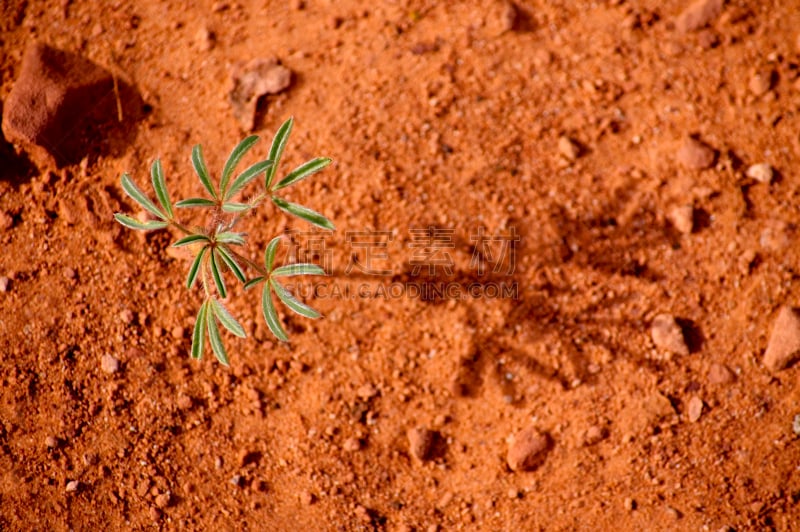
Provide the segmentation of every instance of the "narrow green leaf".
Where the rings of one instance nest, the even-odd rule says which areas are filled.
[[[130,229],[147,231],[166,228],[169,224],[167,222],[159,221],[153,221],[141,222],[127,215],[120,213],[115,213],[114,217],[117,222]]]
[[[219,329],[217,325],[214,311],[211,312],[207,312],[206,318],[207,328],[211,345],[214,352],[219,362],[226,366],[230,366],[225,348],[221,338]]]
[[[232,151],[224,167],[220,183],[220,193],[224,198],[228,198],[226,191],[229,180],[236,166],[241,159],[259,138],[257,135],[251,135],[240,142]]]
[[[245,233],[241,233],[226,231],[221,233],[217,234],[215,238],[217,242],[224,243],[239,245],[245,245]]]
[[[265,266],[268,273],[272,270],[272,266],[273,266],[277,248],[280,242],[281,237],[279,236],[272,239],[267,246],[265,250]]]
[[[213,207],[217,205],[215,201],[204,198],[189,198],[176,202],[175,206],[179,208],[198,208]]]
[[[217,289],[221,298],[225,299],[227,295],[224,279],[219,268],[216,257],[217,255],[216,249],[211,251],[210,258],[212,272],[212,276],[214,280]]]
[[[266,279],[264,278],[266,277],[260,276],[246,282],[243,287],[245,291],[262,282]]]
[[[215,199],[218,197],[212,185],[203,154],[201,145],[198,144],[193,147],[191,159],[192,159],[192,163],[196,173],[201,183],[210,195]]]
[[[268,160],[264,160],[256,163],[251,166],[239,175],[233,182],[229,190],[225,194],[225,199],[226,201],[234,196],[240,190],[272,165],[272,161]]]
[[[286,145],[293,126],[293,118],[290,118],[284,122],[277,132],[273,140],[269,153],[268,159],[273,161],[273,165],[266,171],[265,185],[265,189],[269,191],[282,155]]]
[[[331,160],[330,158],[316,158],[306,162],[294,170],[271,189],[274,191],[284,188],[308,177],[321,170],[330,164]]]
[[[151,176],[154,189],[159,202],[170,219],[174,217],[172,206],[169,197],[163,173],[163,169],[160,160],[156,158],[151,167]]]
[[[309,318],[315,319],[320,317],[319,312],[295,298],[293,294],[279,283],[273,279],[270,283],[274,289],[276,294],[283,303],[296,313]]]
[[[223,204],[222,209],[225,212],[232,213],[234,214],[243,212],[248,210],[252,208],[250,204],[230,202]]]
[[[123,188],[126,193],[143,208],[155,216],[163,220],[167,219],[166,215],[158,209],[155,205],[137,186],[132,180],[129,175],[126,173],[122,175],[121,182]]]
[[[262,291],[262,310],[265,321],[272,332],[279,340],[286,342],[288,341],[288,337],[281,324],[271,296],[270,283],[266,282]]]
[[[284,277],[302,275],[326,275],[324,269],[317,265],[308,263],[296,263],[282,266],[275,269],[272,273],[273,276]]]
[[[281,210],[300,218],[314,225],[324,229],[334,230],[335,228],[331,221],[321,214],[317,212],[300,205],[292,203],[277,197],[273,196],[272,200]]]
[[[172,247],[180,247],[189,245],[196,242],[202,241],[211,242],[208,236],[200,234],[192,234],[187,236],[180,239],[173,244],[172,243]]]
[[[200,250],[194,258],[187,277],[187,288],[190,289],[192,288],[198,276],[202,262],[203,258],[208,250],[209,248],[206,246]]]
[[[246,277],[242,269],[233,256],[233,254],[224,246],[218,246],[216,249],[223,260],[228,267],[234,274],[240,282],[245,283],[246,281]]]
[[[201,306],[198,313],[194,326],[192,338],[191,355],[192,359],[201,359],[204,351],[205,335],[204,329],[208,305],[208,299]]]
[[[214,312],[216,316],[224,327],[233,334],[244,339],[246,337],[246,333],[241,325],[228,311],[220,302],[215,299],[211,299]]]

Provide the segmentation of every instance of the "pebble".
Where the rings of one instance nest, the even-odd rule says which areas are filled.
[[[746,176],[755,180],[761,183],[769,184],[772,181],[774,174],[773,168],[767,163],[761,163],[755,164],[747,168],[746,172]]]
[[[101,357],[101,370],[108,374],[113,374],[120,370],[120,361],[113,356],[109,354],[106,354]]]
[[[678,31],[682,33],[690,32],[705,27],[722,13],[724,0],[696,0],[683,10],[678,16],[675,22],[675,26]]]
[[[214,33],[210,31],[207,27],[203,26],[198,29],[195,35],[195,42],[197,47],[200,51],[205,52],[209,51],[215,46],[216,42],[216,38]]]
[[[516,8],[512,2],[505,0],[501,0],[488,3],[485,7],[487,13],[485,23],[489,36],[496,37],[513,30],[516,24],[518,17],[518,13]]]
[[[171,495],[168,491],[157,496],[156,495],[155,502],[156,506],[161,509],[165,508],[170,505],[171,499]]]
[[[303,491],[299,497],[300,503],[305,506],[310,506],[316,502],[316,496],[312,493],[308,491]]]
[[[191,396],[184,394],[180,394],[177,398],[176,403],[179,409],[184,410],[188,410],[192,408],[193,404],[193,400]]]
[[[590,446],[598,443],[607,437],[607,433],[602,427],[595,425],[588,428],[584,436],[584,446]]]
[[[130,309],[126,309],[121,311],[119,316],[122,322],[126,325],[132,324],[135,319],[135,315]]]
[[[536,428],[532,426],[524,429],[514,435],[508,449],[507,456],[507,461],[508,465],[512,471],[528,471],[536,469],[543,462],[546,453],[550,446],[550,439],[548,435],[541,432]]]
[[[800,436],[800,414],[798,414],[794,416],[792,427],[793,431],[795,435]]]
[[[687,169],[696,170],[707,169],[713,165],[716,155],[713,149],[703,142],[692,137],[687,137],[677,152],[677,159],[679,163]]]
[[[10,279],[6,276],[2,276],[1,278],[0,276],[0,292],[4,293],[9,291],[11,283]]]
[[[558,150],[561,155],[569,161],[573,161],[577,159],[580,153],[580,146],[574,141],[568,137],[562,135],[558,141]]]
[[[235,475],[231,478],[230,483],[235,486],[240,487],[242,486],[244,480],[242,476],[243,475]]]
[[[76,277],[76,272],[73,268],[69,267],[65,267],[62,271],[64,278],[70,280],[74,280]]]
[[[520,498],[521,493],[520,492],[517,488],[510,488],[507,493],[508,498],[514,500],[512,499],[516,499]]]
[[[702,414],[703,409],[704,405],[702,400],[697,396],[692,396],[689,401],[687,407],[688,419],[692,424],[698,421]]]
[[[93,453],[85,453],[82,458],[83,462],[85,466],[91,466],[95,465],[99,463],[99,459],[97,455]]]
[[[630,512],[631,511],[635,510],[637,506],[637,504],[635,500],[631,498],[625,498],[623,505],[626,510]]]
[[[350,452],[355,452],[360,450],[362,445],[360,439],[353,437],[346,439],[342,446],[343,450]]]
[[[668,218],[677,231],[684,234],[689,234],[693,231],[694,225],[694,208],[690,205],[676,206],[668,213]]]
[[[714,363],[710,366],[707,379],[710,384],[728,384],[734,381],[735,375],[725,364]]]
[[[356,392],[357,396],[363,400],[368,400],[377,395],[377,389],[372,384],[368,383],[358,388]]]
[[[766,71],[764,72],[758,72],[751,77],[748,83],[748,88],[753,95],[758,97],[767,93],[770,89],[772,85],[772,80],[774,75],[772,71]]]
[[[56,437],[52,436],[47,436],[45,439],[45,445],[49,448],[56,448],[58,445],[58,440]]]
[[[173,338],[178,339],[183,339],[185,335],[185,331],[184,327],[180,326],[177,326],[172,329],[171,334]]]
[[[409,450],[414,457],[421,461],[426,461],[432,459],[436,440],[438,437],[438,433],[423,427],[408,429],[407,434],[409,445]]]
[[[75,480],[73,480],[66,483],[65,491],[69,493],[71,492],[75,492],[79,489],[80,485],[79,481]]]
[[[673,316],[669,314],[659,314],[653,320],[651,327],[651,334],[653,341],[657,348],[670,352],[676,355],[689,355],[689,350],[681,328]]]
[[[769,370],[774,372],[788,368],[800,358],[800,310],[785,305],[780,311],[774,323],[772,332],[763,359],[764,366]]]
[[[0,211],[0,230],[4,231],[12,228],[14,223],[14,219],[11,215],[6,212]]]

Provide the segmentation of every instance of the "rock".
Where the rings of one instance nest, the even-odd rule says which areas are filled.
[[[716,154],[713,149],[703,142],[692,137],[687,137],[677,153],[677,159],[680,164],[686,168],[692,170],[699,170],[706,169],[712,166],[716,158]]]
[[[355,452],[360,450],[362,445],[360,439],[352,437],[346,440],[343,444],[342,449],[348,452]]]
[[[83,57],[56,49],[41,43],[31,43],[26,49],[23,55],[19,76],[13,86],[6,102],[3,116],[2,129],[8,141],[22,148],[38,166],[54,166],[76,162],[81,159],[89,147],[76,128],[92,123],[103,122],[116,118],[113,80],[108,72]]]
[[[157,507],[162,509],[168,507],[171,501],[171,495],[168,491],[155,497],[155,503]]]
[[[746,176],[759,182],[768,184],[772,181],[774,173],[773,169],[768,163],[760,163],[758,164],[754,164],[747,168],[746,172]]]
[[[692,396],[689,401],[687,407],[688,420],[692,423],[698,421],[702,413],[704,405],[702,400],[696,396]]]
[[[45,443],[46,447],[52,449],[57,447],[58,445],[58,440],[56,437],[52,436],[47,436],[45,439]]]
[[[11,285],[11,281],[8,277],[4,276],[3,276],[1,277],[0,278],[0,292],[4,293],[9,291]]]
[[[135,315],[130,309],[125,309],[120,312],[120,320],[126,325],[131,325],[135,319]]]
[[[788,368],[800,358],[800,310],[785,305],[780,311],[775,322],[763,359],[764,366],[769,370],[774,372]]]
[[[774,75],[773,71],[765,71],[763,72],[758,72],[751,77],[748,83],[748,88],[753,95],[758,97],[767,93],[772,86]]]
[[[651,334],[653,341],[657,348],[664,350],[677,355],[688,355],[689,351],[682,329],[673,316],[669,314],[659,314],[653,320],[651,327]]]
[[[0,231],[8,230],[12,228],[14,224],[14,218],[10,214],[6,212],[0,211]]]
[[[438,433],[423,427],[418,427],[407,430],[407,436],[409,444],[409,449],[412,455],[417,459],[421,461],[431,460],[434,456],[435,445],[438,438]]]
[[[734,381],[735,377],[734,373],[724,364],[715,363],[710,366],[707,379],[710,384],[728,384]]]
[[[694,227],[694,208],[690,205],[676,206],[668,213],[668,218],[677,231],[684,234],[690,234]]]
[[[363,400],[368,400],[377,395],[378,391],[372,384],[368,383],[358,388],[356,392],[357,396]]]
[[[312,493],[308,491],[303,491],[299,496],[300,503],[304,506],[310,506],[316,502],[316,496]]]
[[[120,370],[120,361],[113,356],[109,354],[106,354],[101,357],[101,370],[108,374],[113,374]]]
[[[723,8],[724,0],[696,0],[681,12],[678,16],[675,22],[675,26],[678,31],[682,33],[690,32],[704,27],[711,22],[721,14]]]
[[[489,3],[485,8],[486,12],[485,25],[488,36],[493,37],[497,37],[513,30],[517,22],[518,14],[516,7],[510,1],[504,0]]]
[[[75,492],[79,489],[80,485],[79,481],[75,480],[73,480],[66,483],[65,491],[69,493],[74,492]]]
[[[172,329],[171,334],[173,338],[178,339],[183,339],[185,335],[185,331],[184,327],[180,326],[177,326]]]
[[[590,446],[595,445],[607,437],[607,431],[603,428],[599,426],[595,425],[588,428],[584,436],[584,446]]]
[[[93,466],[98,464],[99,463],[99,459],[97,455],[93,453],[85,453],[82,458],[82,460],[85,466]]]
[[[624,499],[623,504],[624,508],[628,511],[632,511],[636,509],[637,505],[636,501],[633,499],[628,497]]]
[[[210,31],[207,27],[201,26],[198,30],[195,35],[195,42],[197,47],[199,51],[206,52],[210,51],[214,47],[216,43],[216,37],[214,33]]]
[[[543,461],[551,443],[548,435],[531,426],[524,429],[519,432],[513,437],[507,453],[507,461],[509,468],[513,471],[530,471],[539,467]]]
[[[561,155],[567,160],[572,161],[576,160],[580,154],[580,146],[574,141],[568,137],[562,135],[558,141],[558,150]]]
[[[792,426],[793,433],[797,436],[800,436],[800,414],[798,414],[794,416]]]
[[[256,110],[259,98],[269,94],[277,94],[288,88],[291,83],[292,74],[289,69],[279,64],[277,58],[268,58],[264,59],[255,59],[243,65],[239,63],[233,67],[231,74],[233,86],[229,94],[229,98],[234,114],[246,131],[252,130],[255,124]]]
[[[662,420],[675,414],[675,410],[670,400],[661,393],[657,392],[648,396],[643,402],[642,406],[646,419],[645,418],[646,425],[655,424]]]

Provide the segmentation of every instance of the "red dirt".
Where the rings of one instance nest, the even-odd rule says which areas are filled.
[[[132,3],[30,1],[2,6],[2,101],[8,99],[26,44],[35,39],[83,55],[136,89],[150,109],[136,124],[92,147],[83,164],[18,171],[0,182],[0,224],[4,246],[0,275],[11,280],[0,298],[0,529],[369,530],[621,530],[793,530],[800,514],[800,447],[791,422],[800,411],[800,365],[771,374],[760,363],[780,307],[800,304],[798,237],[800,181],[800,11],[796,2],[730,0],[706,27],[682,34],[674,24],[689,1],[518,1],[513,25],[504,2],[204,2],[196,9],[149,0]],[[338,229],[324,238],[334,272],[329,285],[354,289],[354,298],[321,297],[311,303],[327,316],[316,322],[285,315],[291,344],[274,343],[259,314],[257,295],[234,290],[229,305],[252,334],[246,341],[226,336],[232,368],[187,356],[199,295],[182,288],[188,265],[164,252],[174,237],[162,232],[142,237],[113,223],[112,212],[134,210],[118,184],[124,170],[145,184],[150,161],[161,156],[173,198],[200,193],[188,160],[192,145],[202,142],[210,168],[218,169],[243,132],[227,101],[233,64],[273,56],[294,72],[291,88],[262,102],[255,126],[262,158],[275,129],[291,114],[297,123],[283,162],[284,171],[313,156],[331,156],[335,165],[293,189],[289,198],[323,211]],[[519,299],[357,297],[357,288],[429,281],[413,271],[415,228],[452,228],[453,275],[437,270],[435,280],[457,283],[517,282]],[[476,274],[471,239],[482,225],[488,235],[519,234],[513,273]],[[353,252],[351,231],[392,231],[381,267],[392,271],[391,277],[345,274]],[[550,444],[532,471],[511,471],[506,461],[511,436],[532,425]],[[690,353],[672,355],[652,343],[650,324],[659,313],[676,317]],[[269,209],[249,226],[254,244],[303,225]],[[680,147],[692,135],[715,151],[710,169],[679,163]],[[417,427],[429,429],[431,448],[412,455],[407,434]],[[771,184],[745,177],[749,165],[767,162],[777,172]],[[122,361],[114,375],[100,369],[107,353]],[[204,29],[215,37],[211,50],[198,35]]]

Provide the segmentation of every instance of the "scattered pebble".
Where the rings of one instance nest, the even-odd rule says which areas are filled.
[[[769,370],[774,372],[788,368],[800,358],[800,310],[785,305],[780,311],[775,321],[771,335],[763,359],[764,366]]]
[[[766,71],[762,72],[758,72],[751,77],[748,83],[748,88],[753,95],[758,97],[767,93],[772,86],[772,82],[774,75],[772,71]]]
[[[52,436],[47,436],[45,439],[45,445],[49,448],[56,448],[58,445],[58,440],[56,437]]]
[[[74,492],[75,492],[79,489],[80,485],[79,481],[75,480],[73,480],[66,483],[65,491],[69,493]]]
[[[674,354],[684,356],[689,354],[689,350],[684,337],[682,329],[673,316],[669,314],[659,314],[653,320],[651,327],[651,334],[653,341],[657,348],[670,352]]]
[[[377,395],[377,389],[372,384],[368,383],[358,388],[357,393],[356,391],[357,396],[363,400],[368,400]]]
[[[6,212],[0,211],[0,231],[10,230],[14,223],[14,219],[11,215]]]
[[[4,293],[9,291],[11,282],[9,278],[5,276],[1,276],[3,277],[0,277],[0,292]]]
[[[230,483],[235,486],[240,487],[243,485],[243,476],[241,475],[236,474],[231,478]]]
[[[637,504],[635,500],[631,498],[625,498],[623,504],[624,508],[629,512],[634,510],[637,508]]]
[[[99,459],[97,455],[93,453],[85,453],[82,458],[83,462],[85,466],[91,466],[95,465],[99,463]]]
[[[677,152],[677,159],[679,163],[687,169],[696,170],[706,169],[712,166],[716,157],[715,151],[705,143],[692,137],[687,137]]]
[[[116,373],[120,367],[120,361],[110,354],[106,354],[101,357],[101,368],[105,373],[112,374]]]
[[[793,431],[795,435],[800,436],[800,414],[798,414],[794,416],[792,427]]]
[[[159,520],[161,516],[161,512],[158,508],[154,507],[150,507],[149,510],[149,515],[152,520],[155,521]]]
[[[76,272],[73,268],[69,267],[65,267],[62,271],[62,273],[65,279],[70,280],[74,280],[76,277]]]
[[[708,382],[711,384],[728,384],[734,381],[735,377],[734,373],[724,364],[715,363],[710,366],[708,374]]]
[[[760,164],[755,164],[747,168],[746,172],[746,176],[762,183],[768,184],[772,181],[774,174],[773,168],[768,163],[758,163]]]
[[[126,325],[132,324],[135,319],[135,315],[130,309],[126,309],[121,311],[119,316],[122,322]]]
[[[184,394],[180,394],[177,398],[176,403],[179,409],[184,410],[188,410],[192,408],[193,404],[193,399],[188,395]]]
[[[692,396],[689,401],[687,409],[688,415],[688,419],[692,424],[698,421],[702,414],[703,409],[704,405],[702,400],[696,396]]]
[[[205,52],[209,51],[215,46],[216,42],[216,37],[214,33],[210,31],[207,27],[203,26],[198,29],[195,35],[195,42],[197,47],[200,51]]]
[[[512,2],[505,0],[501,0],[489,3],[485,6],[486,10],[486,16],[485,25],[489,36],[496,37],[513,30],[516,24],[518,16],[517,10]]]
[[[595,445],[607,437],[607,433],[604,428],[594,425],[588,428],[584,436],[584,445],[587,446]]]
[[[694,208],[690,205],[676,206],[668,213],[668,218],[677,231],[684,234],[689,234],[692,232],[694,225]]]
[[[700,29],[706,26],[721,14],[723,8],[724,0],[696,0],[683,10],[678,16],[675,22],[676,29],[681,33],[685,33]]]
[[[670,400],[665,396],[662,393],[656,392],[647,397],[642,404],[647,423],[654,424],[665,418],[671,416],[676,413]]]
[[[433,458],[434,449],[438,433],[423,427],[418,427],[407,430],[407,435],[409,443],[409,448],[412,455],[420,461],[426,461]]]
[[[300,503],[305,506],[310,506],[316,502],[316,496],[312,493],[308,491],[303,491],[299,497]]]
[[[177,326],[172,329],[171,334],[173,338],[178,339],[183,339],[185,335],[185,331],[184,327],[180,326]]]
[[[569,161],[573,161],[577,159],[580,154],[580,146],[573,140],[566,136],[562,135],[558,141],[558,150],[561,155]]]
[[[353,437],[346,439],[342,446],[343,450],[350,452],[355,452],[360,450],[362,445],[360,439]]]
[[[521,493],[520,493],[519,489],[513,487],[508,490],[507,495],[509,499],[516,499],[520,498]]]
[[[668,505],[666,506],[665,507],[665,511],[668,516],[675,520],[677,520],[681,519],[682,515],[682,513],[674,507]]]
[[[155,497],[155,503],[157,507],[162,509],[168,507],[171,501],[171,495],[168,491]]]
[[[522,430],[514,435],[508,449],[507,458],[508,465],[512,471],[528,471],[536,469],[543,462],[546,453],[550,446],[550,439],[548,435],[531,426]]]

